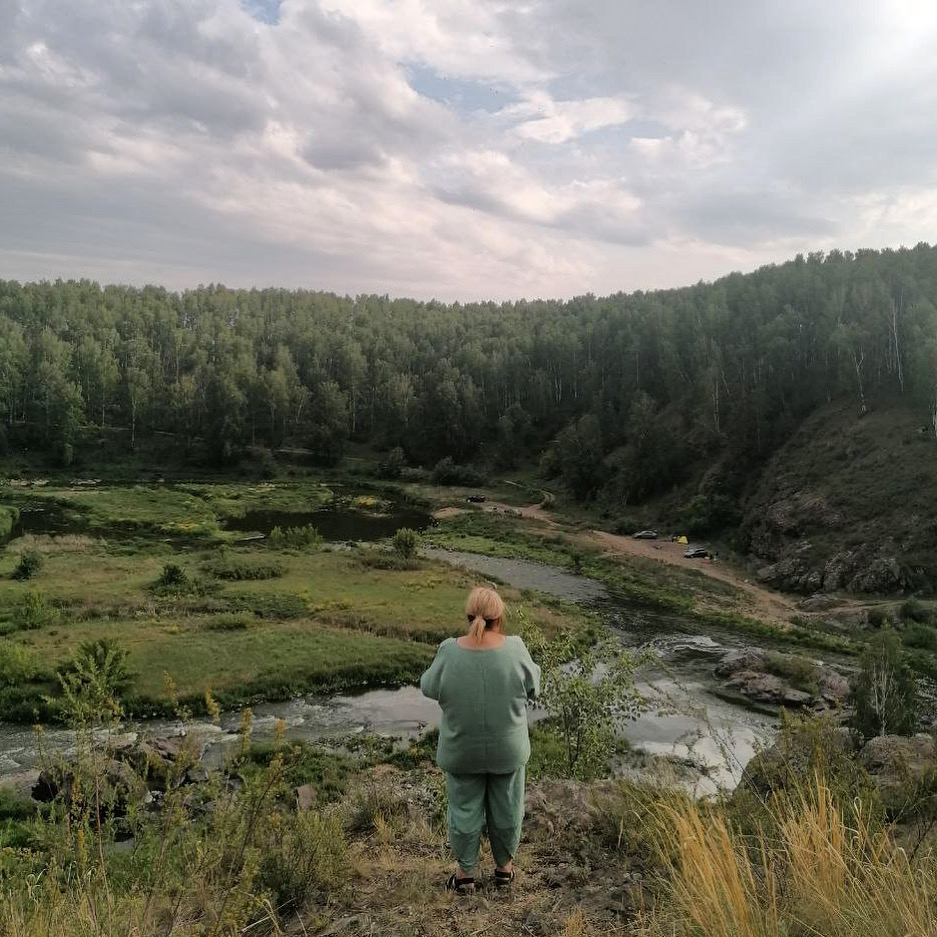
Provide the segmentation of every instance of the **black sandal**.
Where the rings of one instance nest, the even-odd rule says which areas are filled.
[[[475,894],[475,881],[473,877],[458,877],[456,873],[453,873],[446,882],[446,890],[455,892],[461,895]]]
[[[516,871],[512,868],[510,872],[495,869],[494,881],[497,888],[503,888],[512,884],[516,877]]]

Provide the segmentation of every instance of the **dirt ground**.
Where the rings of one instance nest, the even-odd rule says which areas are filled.
[[[783,595],[750,582],[719,560],[705,559],[688,559],[683,555],[687,547],[683,544],[669,541],[639,540],[598,530],[589,531],[590,540],[605,548],[608,556],[638,556],[658,561],[666,564],[694,570],[712,578],[731,584],[747,595],[756,610],[765,616],[773,619],[788,620],[797,609],[794,603]]]

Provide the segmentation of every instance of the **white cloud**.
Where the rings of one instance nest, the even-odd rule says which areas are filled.
[[[175,286],[218,280],[456,297],[573,294],[681,283],[820,247],[920,240],[937,225],[937,130],[931,117],[937,104],[937,20],[919,0],[834,0],[821,8],[804,0],[785,5],[731,0],[643,7],[607,0],[289,0],[243,4],[237,0],[0,0],[0,276],[90,275],[102,279],[157,279]],[[458,84],[459,94],[434,99],[419,92],[414,73]],[[482,108],[439,101],[507,100]]]

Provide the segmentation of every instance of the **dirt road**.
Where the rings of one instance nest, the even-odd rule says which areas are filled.
[[[731,584],[747,595],[758,612],[773,619],[788,620],[797,609],[795,605],[782,595],[750,582],[720,562],[707,559],[689,559],[684,557],[685,545],[668,541],[638,540],[631,537],[612,534],[604,531],[592,530],[589,534],[590,539],[604,547],[609,556],[638,556],[654,560],[670,565],[691,569],[710,577]]]

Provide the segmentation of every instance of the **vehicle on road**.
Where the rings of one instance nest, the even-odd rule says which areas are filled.
[[[701,547],[689,547],[684,554],[684,558],[707,558],[711,555],[708,549]]]
[[[645,529],[632,534],[634,539],[658,539],[658,531],[651,529]]]

